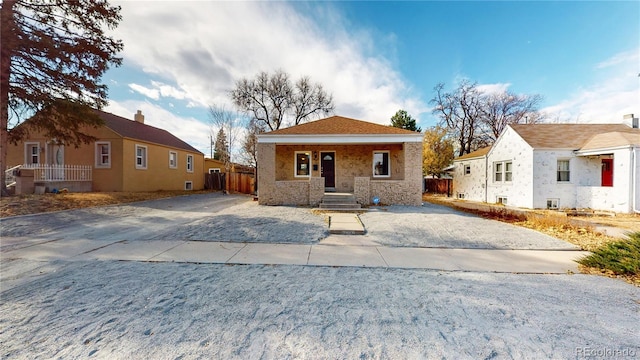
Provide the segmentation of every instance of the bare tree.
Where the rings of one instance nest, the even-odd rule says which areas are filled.
[[[456,141],[458,156],[467,154],[479,148],[493,144],[507,125],[526,122],[531,123],[539,121],[545,116],[537,111],[537,107],[543,98],[539,95],[517,95],[506,91],[498,93],[484,93],[479,91],[476,83],[472,83],[464,79],[453,92],[446,92],[442,83],[438,84],[434,89],[436,93],[431,102],[434,106],[433,112],[440,117],[440,124],[447,129],[449,133]]]
[[[485,127],[486,133],[489,137],[486,142],[494,143],[507,125],[511,124],[526,123],[534,123],[540,121],[541,116],[537,111],[537,106],[542,100],[542,96],[538,95],[518,95],[507,91],[503,92],[488,94],[482,97],[482,119],[481,124]]]
[[[255,169],[257,166],[257,135],[265,131],[257,124],[255,120],[251,120],[248,124],[245,130],[245,137],[242,146],[241,158],[244,163],[253,166]]]
[[[214,104],[209,106],[209,116],[212,126],[211,130],[212,136],[221,130],[224,130],[228,147],[229,155],[229,161],[231,161],[241,131],[243,119],[241,115],[234,111],[228,110],[222,105],[218,105]]]
[[[295,89],[292,95],[293,99],[292,104],[294,112],[294,125],[297,125],[306,120],[313,114],[330,114],[334,109],[332,96],[324,91],[322,85],[318,83],[312,84],[310,79],[308,76],[304,76],[297,81],[295,85]]]
[[[458,152],[458,156],[474,151],[474,141],[476,138],[476,132],[479,128],[480,124],[481,108],[480,98],[476,83],[472,83],[467,80],[463,80],[453,92],[445,92],[443,83],[437,84],[435,88],[436,95],[430,102],[435,106],[433,111],[441,120],[441,125],[447,129],[456,142]]]
[[[307,120],[314,115],[325,115],[330,113],[334,110],[332,96],[326,93],[320,84],[312,84],[308,77],[303,77],[292,85],[289,75],[280,69],[271,75],[266,72],[261,72],[253,79],[244,78],[236,82],[235,88],[230,93],[231,99],[236,107],[256,121],[258,125],[262,125],[270,130],[276,130],[283,126],[296,125]],[[289,116],[291,120],[287,121]]]

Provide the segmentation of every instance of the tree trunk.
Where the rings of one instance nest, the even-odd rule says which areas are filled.
[[[9,84],[12,52],[14,47],[15,22],[14,15],[14,10],[15,0],[4,0],[0,9],[0,169],[2,173],[0,177],[0,196],[7,196],[6,181],[4,172],[7,167],[8,127],[9,103]]]

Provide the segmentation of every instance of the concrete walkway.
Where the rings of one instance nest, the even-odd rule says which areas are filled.
[[[357,214],[353,213],[327,213],[329,220],[329,230],[330,234],[355,235],[363,235],[365,232],[364,227]]]
[[[224,264],[284,264],[309,266],[360,267],[397,268],[510,273],[564,273],[579,272],[575,260],[587,254],[583,251],[461,249],[390,247],[368,244],[363,236],[341,235],[332,235],[315,245],[259,243],[243,243],[167,240],[106,242],[86,239],[39,241],[32,239],[2,238],[2,261],[13,259],[25,259],[39,261],[52,261],[56,260],[71,261],[109,260],[155,262],[215,263]]]

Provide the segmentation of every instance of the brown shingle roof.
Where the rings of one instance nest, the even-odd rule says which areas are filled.
[[[623,124],[515,124],[510,126],[517,133],[533,148],[538,148],[577,149],[581,148],[585,143],[595,135],[612,132],[631,133],[640,133],[640,129],[635,129]]]
[[[387,134],[414,135],[419,133],[412,131],[373,123],[339,116],[334,116],[286,128],[275,130],[261,135],[269,135],[360,135],[371,134],[380,135]]]
[[[184,150],[192,152],[201,153],[200,151],[165,130],[124,118],[107,112],[95,110],[104,121],[106,126],[122,136],[128,138],[135,139]]]
[[[492,146],[489,146],[482,148],[472,152],[468,154],[466,154],[454,159],[454,161],[464,160],[467,159],[479,157],[484,156],[490,151],[491,147]]]

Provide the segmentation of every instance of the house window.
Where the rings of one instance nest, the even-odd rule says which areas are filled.
[[[494,181],[497,182],[502,182],[503,180],[503,163],[501,162],[497,162],[499,163],[494,163]]]
[[[389,151],[374,151],[373,156],[373,177],[389,177],[390,175]]]
[[[471,166],[469,165],[464,165],[464,174],[466,175],[470,175],[471,173]]]
[[[460,199],[465,199],[465,194],[463,193],[457,193],[457,198]]]
[[[504,172],[506,182],[511,182],[512,180],[512,162],[508,161],[510,162],[505,162],[505,174]]]
[[[220,173],[220,171],[221,173],[220,168],[209,168],[209,174],[218,173]]]
[[[177,168],[177,152],[171,151],[169,151],[169,168]]]
[[[295,152],[295,177],[310,177],[310,152]]]
[[[507,205],[508,199],[506,196],[497,196],[496,201],[497,204]]]
[[[494,182],[512,182],[512,161],[504,161],[502,162],[494,162]]]
[[[136,157],[136,169],[147,169],[147,147],[145,146],[139,145],[135,145]]]
[[[193,190],[193,186],[192,181],[186,181],[185,184],[185,188],[183,189],[188,190]]]
[[[558,160],[557,163],[557,181],[560,182],[569,182],[570,180],[570,161],[568,160]]]
[[[193,168],[194,168],[193,162],[194,160],[193,155],[187,155],[186,160],[187,164],[186,168],[188,173],[189,172],[193,172]]]
[[[25,143],[25,163],[28,164],[36,164],[40,163],[40,150],[39,143],[35,142],[35,143],[26,142],[28,143]]]
[[[96,142],[95,145],[96,150],[95,151],[95,164],[96,168],[111,168],[111,146],[110,142]]]
[[[547,199],[547,209],[550,209],[555,210],[559,209],[559,199]]]

